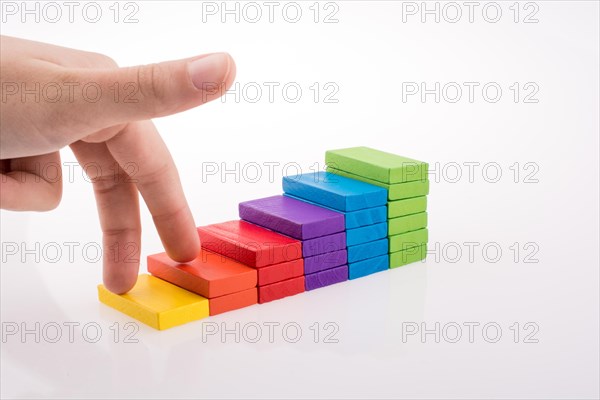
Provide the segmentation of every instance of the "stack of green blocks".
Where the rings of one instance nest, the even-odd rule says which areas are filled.
[[[389,250],[390,256],[390,269],[425,259],[427,252],[428,233],[427,226],[427,196],[429,192],[428,163],[365,147],[355,147],[344,149],[327,151],[326,156],[327,171],[333,173],[386,188],[388,192],[388,201],[387,206]]]

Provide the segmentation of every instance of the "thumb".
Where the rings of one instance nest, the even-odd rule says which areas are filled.
[[[222,96],[233,83],[236,70],[234,61],[228,53],[213,53],[192,58],[132,67],[108,69],[83,69],[71,70],[67,74],[83,87],[90,88],[81,92],[80,98],[76,99],[67,112],[76,114],[75,120],[91,121],[89,130],[93,131],[128,122],[164,116],[180,112],[195,107]]]

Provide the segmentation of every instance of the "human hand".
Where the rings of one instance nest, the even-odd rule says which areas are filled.
[[[103,236],[103,279],[106,287],[117,294],[127,292],[135,284],[139,267],[141,229],[138,190],[150,211],[162,242],[169,256],[179,262],[190,261],[199,254],[200,245],[193,218],[183,192],[173,159],[150,119],[183,111],[215,99],[231,86],[235,77],[235,63],[227,53],[217,53],[186,59],[136,67],[120,68],[107,56],[9,37],[1,36],[0,76],[2,101],[0,105],[0,208],[21,211],[48,211],[58,206],[62,193],[62,181],[43,177],[44,165],[60,165],[59,149],[69,145],[81,165],[93,163],[98,167],[85,169],[93,184]],[[128,165],[135,165],[135,178],[128,176]],[[43,91],[44,101],[31,92]]]

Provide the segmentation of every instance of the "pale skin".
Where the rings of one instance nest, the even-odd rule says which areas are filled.
[[[85,169],[93,185],[103,238],[103,280],[107,288],[116,293],[125,293],[134,286],[138,272],[141,247],[141,232],[139,192],[153,217],[154,223],[166,251],[171,258],[180,262],[191,261],[199,254],[200,245],[191,211],[185,198],[175,164],[151,119],[184,111],[217,98],[232,85],[236,72],[234,60],[227,53],[217,53],[144,66],[121,68],[108,56],[0,35],[0,78],[2,90],[0,109],[0,208],[18,211],[48,211],[58,207],[62,194],[62,180],[42,174],[47,164],[60,165],[59,149],[69,145],[81,165],[92,164],[101,167]],[[102,96],[93,102],[80,90],[87,82],[101,88]],[[37,101],[33,94],[22,95],[22,89],[35,90],[37,83],[48,90]],[[56,102],[53,87],[61,87],[65,93]],[[136,176],[129,177],[128,172],[133,170]]]

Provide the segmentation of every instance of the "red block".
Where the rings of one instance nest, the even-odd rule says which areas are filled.
[[[201,241],[202,247],[234,259],[246,265],[258,268],[270,265],[291,261],[302,257],[302,249],[301,242],[275,232],[241,220],[236,220],[197,228]]]
[[[164,253],[147,256],[148,272],[162,279],[188,290],[208,298],[214,298],[256,287],[257,281],[257,274],[256,270],[224,256],[203,249],[197,259],[183,265],[172,260]]]
[[[263,286],[304,275],[304,259],[299,259],[288,262],[276,264],[260,268],[257,269],[258,277],[258,286]]]
[[[301,293],[305,291],[305,283],[304,276],[299,276],[301,277],[294,278],[279,282],[264,286],[258,287],[258,301],[260,304],[279,299]]]
[[[243,291],[210,299],[209,300],[209,314],[212,316],[249,306],[257,303],[257,288],[252,288]]]

